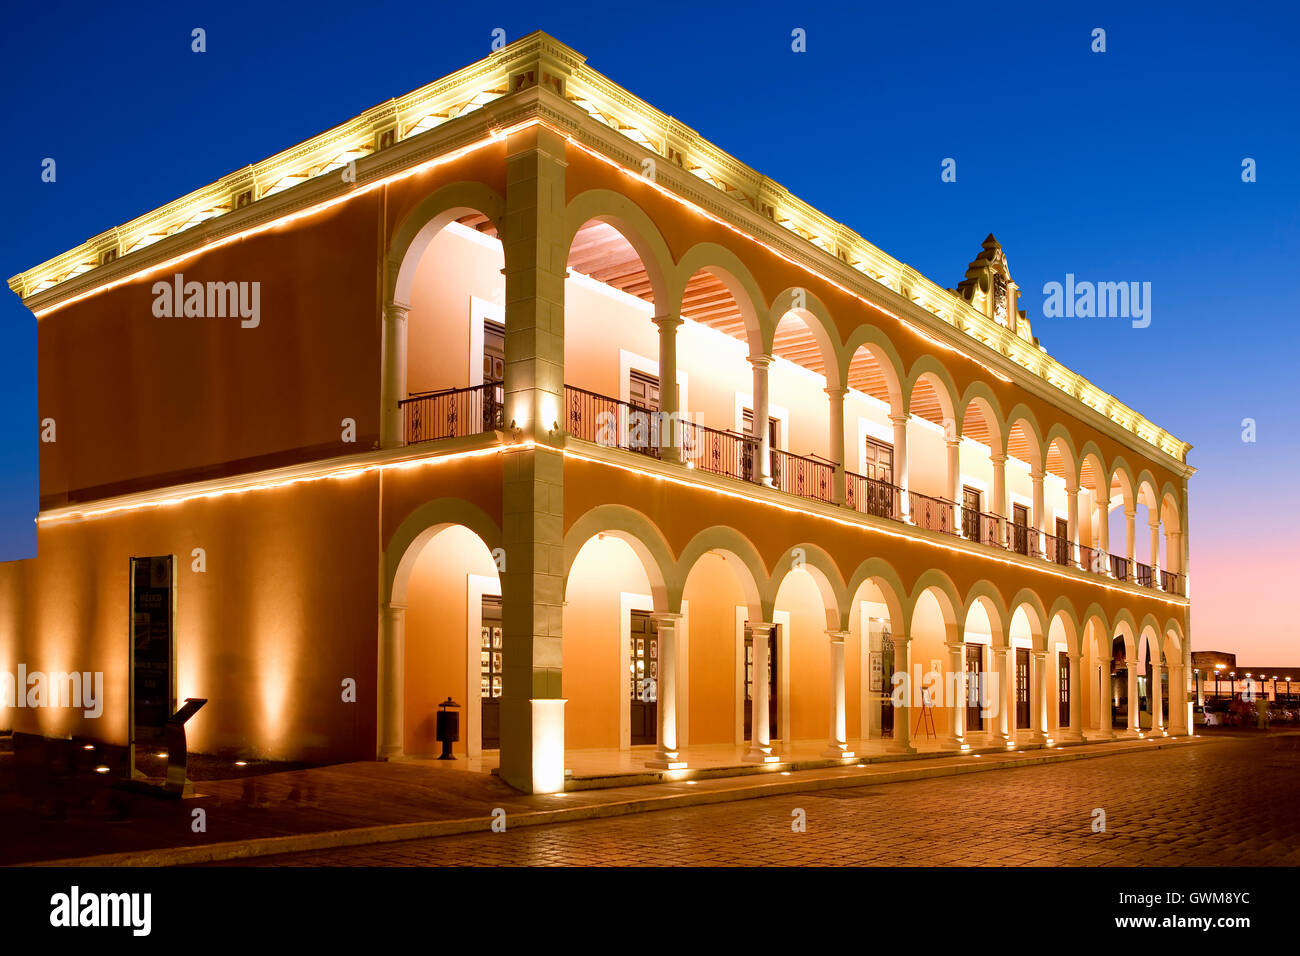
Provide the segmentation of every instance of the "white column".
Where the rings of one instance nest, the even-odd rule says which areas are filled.
[[[994,455],[991,459],[993,474],[993,501],[990,509],[997,517],[997,543],[1004,547],[1008,545],[1007,524],[1008,512],[1006,490],[1006,455]]]
[[[747,357],[753,369],[752,405],[754,434],[757,439],[757,450],[758,462],[755,472],[755,480],[769,487],[773,485],[771,470],[771,457],[769,419],[769,368],[772,357],[765,355]]]
[[[1170,732],[1175,735],[1188,735],[1191,727],[1186,688],[1186,672],[1182,661],[1170,663]]]
[[[947,732],[941,740],[941,745],[946,749],[960,749],[965,741],[965,726],[966,707],[964,672],[964,662],[965,644],[961,641],[945,642],[949,653],[948,671],[941,683],[941,693],[948,699],[944,701],[952,710]]]
[[[947,483],[948,497],[954,502],[952,506],[954,533],[963,534],[964,522],[961,515],[961,506],[962,500],[960,462],[960,438],[946,440],[947,454]]]
[[[404,623],[406,606],[389,603],[382,606],[380,655],[378,677],[378,694],[381,701],[378,756],[381,760],[399,756],[404,752]]]
[[[1159,588],[1160,584],[1159,539],[1159,519],[1149,522],[1150,540],[1150,545],[1152,584],[1153,588]]]
[[[1033,503],[1033,513],[1032,520],[1035,533],[1032,542],[1034,551],[1040,556],[1045,554],[1043,536],[1046,518],[1045,509],[1044,484],[1044,474],[1041,468],[1031,465],[1031,475]]]
[[[680,411],[677,378],[677,357],[676,342],[677,330],[683,321],[677,313],[655,316],[653,320],[658,328],[660,391],[660,410],[659,443],[661,460],[672,462],[680,461],[680,441],[677,420]]]
[[[1112,710],[1112,691],[1111,662],[1108,657],[1100,656],[1097,663],[1099,680],[1098,694],[1099,698],[1099,734],[1103,737],[1113,736]]]
[[[657,745],[655,756],[647,762],[647,766],[659,769],[680,769],[687,765],[680,758],[678,740],[678,721],[676,688],[677,666],[677,630],[682,614],[661,612],[651,615],[656,624],[658,647],[658,665],[656,681]]]
[[[1078,529],[1079,507],[1079,490],[1077,486],[1072,489],[1067,489],[1068,509],[1068,531],[1070,564],[1076,568],[1079,564],[1079,553],[1078,549],[1079,537]]]
[[[1109,511],[1110,499],[1108,491],[1096,491],[1099,524],[1094,541],[1094,547],[1100,550],[1102,562],[1102,573],[1114,577],[1109,556]]]
[[[1008,673],[1008,656],[1010,652],[1009,647],[990,644],[989,648],[990,656],[990,670],[996,681],[995,688],[996,715],[991,715],[990,724],[990,744],[997,746],[1004,746],[1011,741],[1011,729],[1008,701],[1014,699],[1014,695],[1009,692]]]
[[[907,429],[908,416],[890,414],[893,430],[894,464],[894,482],[900,489],[900,517],[910,523],[910,515],[907,492],[909,479]]]
[[[823,755],[830,757],[850,757],[854,754],[847,749],[847,738],[845,694],[845,641],[848,631],[828,630],[830,661],[830,730],[827,750]]]
[[[382,350],[381,443],[382,448],[401,447],[406,440],[403,431],[400,401],[406,397],[407,385],[407,319],[409,308],[406,304],[388,301],[383,310]]]
[[[1071,738],[1079,740],[1083,740],[1082,709],[1083,689],[1081,679],[1081,654],[1077,653],[1069,654],[1070,681],[1069,686],[1069,715]]]
[[[775,630],[774,623],[750,622],[753,650],[751,696],[751,746],[744,759],[753,762],[770,762],[775,759],[772,754],[769,709],[769,681],[768,676],[769,642]]]
[[[1151,729],[1154,734],[1164,734],[1163,708],[1162,665],[1157,654],[1152,661],[1152,685],[1150,697],[1152,706],[1152,724]]]
[[[1125,510],[1126,532],[1125,554],[1129,570],[1129,581],[1136,580],[1135,541],[1135,511]]]
[[[1126,669],[1127,679],[1127,694],[1128,698],[1127,713],[1127,730],[1136,733],[1140,730],[1138,691],[1138,678],[1136,662],[1129,662]]]
[[[906,676],[903,686],[906,692],[902,694],[901,706],[895,709],[893,721],[893,751],[912,754],[916,752],[910,741],[914,694],[919,696],[920,688],[912,686],[913,676],[911,668],[910,649],[911,639],[901,632],[893,635],[894,649],[894,665],[897,672]],[[885,675],[886,681],[891,681],[893,675]]]
[[[1031,651],[1030,716],[1031,741],[1042,744],[1046,738],[1046,685],[1047,655],[1045,651]]]
[[[825,389],[829,402],[830,454],[831,460],[835,462],[831,492],[832,499],[836,505],[844,505],[846,496],[846,465],[844,423],[844,400],[848,389],[844,386],[832,386]]]

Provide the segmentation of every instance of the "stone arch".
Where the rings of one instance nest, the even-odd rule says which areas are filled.
[[[1113,489],[1116,483],[1118,484],[1125,514],[1136,508],[1136,486],[1132,467],[1123,456],[1119,454],[1111,463],[1107,487]]]
[[[881,592],[891,617],[891,622],[895,628],[903,626],[906,622],[905,613],[905,603],[907,599],[907,592],[898,573],[888,561],[879,557],[872,557],[861,562],[850,577],[846,588],[846,592],[849,602],[855,601],[861,585],[869,581],[873,582]]]
[[[1028,588],[1021,588],[1008,604],[1007,632],[1009,638],[1011,625],[1018,611],[1025,609],[1030,628],[1033,651],[1045,651],[1050,620],[1045,608],[1037,593]]]
[[[774,606],[783,580],[794,570],[796,557],[815,580],[825,606],[828,630],[847,630],[849,612],[848,597],[837,567],[831,557],[819,546],[809,543],[801,543],[788,549],[774,565],[767,585],[765,599]],[[803,550],[802,557],[796,553]]]
[[[919,575],[908,598],[905,610],[910,635],[911,621],[915,614],[917,602],[923,593],[930,591],[934,592],[948,629],[950,640],[955,631],[955,626],[964,610],[964,604],[956,587],[951,578],[943,571],[933,568]]]
[[[838,330],[825,305],[810,291],[803,287],[791,287],[780,292],[774,299],[767,313],[763,344],[764,354],[773,354],[775,333],[783,318],[788,315],[794,315],[804,324],[818,345],[824,366],[824,375],[828,387],[836,387],[846,382],[838,346],[839,336]],[[796,306],[797,297],[803,300],[802,306]]]
[[[698,272],[709,272],[722,282],[734,299],[745,326],[750,356],[767,354],[764,349],[765,343],[770,341],[771,333],[767,326],[767,308],[765,298],[756,280],[746,265],[730,250],[713,242],[703,242],[690,247],[677,264],[670,286],[670,294],[675,305],[680,306],[690,279]]]
[[[447,224],[465,214],[476,212],[486,216],[497,229],[499,236],[505,212],[505,200],[491,188],[480,182],[462,181],[443,186],[426,197],[409,212],[392,236],[388,246],[386,299],[404,305],[409,304],[411,288],[420,259],[431,241]]]
[[[906,408],[910,414],[916,387],[922,380],[926,381],[933,387],[938,397],[944,419],[952,421],[955,427],[958,420],[956,408],[957,388],[948,370],[935,357],[928,355],[922,355],[914,362],[904,383],[904,392]]]
[[[641,207],[626,195],[606,189],[589,189],[571,199],[566,207],[564,244],[566,259],[579,230],[588,222],[597,221],[605,223],[617,230],[635,251],[647,273],[657,314],[663,314],[673,306],[670,279],[674,267],[671,252],[653,220]]]
[[[1062,424],[1058,423],[1051,427],[1043,441],[1042,452],[1045,471],[1053,444],[1059,443],[1064,464],[1063,468],[1067,491],[1077,490],[1081,459],[1071,434]]]
[[[424,545],[439,532],[454,525],[461,525],[469,529],[483,541],[489,552],[494,552],[501,547],[501,532],[495,521],[476,505],[459,498],[441,498],[424,503],[410,512],[393,533],[385,550],[383,591],[381,596],[383,603],[404,604],[411,571]]]
[[[902,415],[904,410],[903,373],[903,362],[892,342],[880,328],[874,325],[863,324],[854,329],[840,353],[840,367],[844,369],[845,383],[851,385],[853,361],[860,350],[866,351],[881,369],[888,397],[891,415]]]
[[[979,409],[990,431],[990,448],[991,456],[995,456],[1004,452],[1007,440],[1008,428],[1001,413],[1000,404],[994,392],[985,382],[977,381],[970,384],[960,399],[960,414],[958,424],[961,434],[965,435],[967,424],[967,417],[972,405]]]
[[[1019,425],[1024,437],[1026,446],[1023,450],[1030,456],[1027,462],[1032,468],[1042,469],[1044,462],[1043,454],[1044,444],[1042,434],[1035,415],[1025,404],[1019,403],[1010,410],[1005,419],[1005,427],[1004,431],[1006,443],[1002,451],[1006,454],[1011,455],[1013,435]]]
[[[649,580],[655,611],[680,612],[682,586],[676,575],[676,564],[666,540],[655,524],[642,513],[624,505],[608,503],[592,508],[574,522],[566,533],[564,541],[564,579],[566,591],[574,561],[585,543],[598,534],[608,534],[625,542],[637,556]]]
[[[993,583],[986,579],[981,579],[971,586],[961,606],[960,612],[963,629],[971,611],[977,603],[982,607],[989,621],[992,639],[994,647],[1008,647],[1010,620],[1006,606],[999,591]]]
[[[1053,623],[1059,621],[1066,637],[1067,653],[1073,656],[1081,655],[1082,637],[1082,628],[1069,599],[1062,596],[1054,602],[1048,615],[1046,632],[1049,640]]]
[[[771,622],[773,606],[767,595],[767,575],[761,556],[750,540],[737,530],[723,525],[716,525],[699,531],[682,550],[677,563],[676,579],[684,586],[696,562],[707,552],[717,552],[736,576],[749,608],[750,619],[754,621]]]

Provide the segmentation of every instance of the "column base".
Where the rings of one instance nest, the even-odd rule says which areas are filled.
[[[742,759],[744,762],[753,763],[776,763],[780,761],[780,757],[773,753],[773,748],[769,745],[752,745]]]
[[[822,757],[847,759],[855,757],[855,753],[848,749],[846,743],[831,742],[828,746],[822,753]]]
[[[657,752],[654,756],[647,760],[645,766],[650,769],[671,770],[687,769],[687,762],[680,758],[679,752]]]

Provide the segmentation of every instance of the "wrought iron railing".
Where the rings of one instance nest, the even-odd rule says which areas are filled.
[[[846,505],[862,513],[901,521],[900,493],[901,489],[890,483],[846,471]]]
[[[1050,534],[1044,534],[1044,558],[1060,565],[1067,566],[1073,565],[1072,545],[1068,539]]]
[[[727,476],[746,481],[754,481],[754,463],[756,459],[758,442],[756,438],[734,432],[715,429],[683,420],[680,424],[681,438],[681,458],[693,467],[714,474]]]
[[[1130,564],[1127,558],[1112,554],[1110,557],[1110,564],[1112,575],[1119,581],[1130,581]]]
[[[828,463],[777,449],[772,449],[772,479],[775,487],[788,493],[829,503],[834,503],[833,485],[834,467]]]
[[[1160,575],[1162,589],[1169,593],[1181,596],[1185,596],[1185,583],[1183,574],[1161,570]]]
[[[482,385],[455,389],[415,393],[398,402],[402,417],[404,442],[408,444],[483,433],[504,428],[504,407],[502,382],[489,382]]]
[[[572,436],[604,446],[623,449],[653,457],[659,457],[660,413],[574,386],[565,385],[565,429]]]
[[[1026,556],[1037,555],[1037,535],[1035,530],[1026,525],[1012,523],[1008,525],[1009,544],[1010,550]]]
[[[963,525],[966,536],[970,539],[985,545],[995,547],[1002,547],[999,532],[999,516],[986,513],[963,510]]]
[[[1152,568],[1148,565],[1140,563],[1136,563],[1136,580],[1139,585],[1147,587],[1154,587]]]
[[[913,524],[918,527],[949,534],[956,534],[954,523],[954,502],[945,499],[928,496],[909,490],[908,494],[909,508],[909,516]]]

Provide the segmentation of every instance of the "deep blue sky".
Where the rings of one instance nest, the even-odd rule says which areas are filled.
[[[5,230],[0,238],[0,268],[6,278],[105,230],[484,56],[497,26],[512,40],[540,27],[581,51],[590,64],[944,286],[955,285],[990,230],[1002,241],[1035,330],[1051,354],[1194,445],[1192,537],[1198,644],[1293,659],[1285,601],[1277,600],[1276,635],[1232,617],[1237,606],[1290,593],[1300,562],[1276,542],[1295,522],[1290,496],[1298,457],[1291,434],[1297,401],[1296,264],[1300,256],[1299,15],[1290,3],[1027,4],[585,3],[538,5],[318,1],[310,4],[226,3],[22,4],[8,8],[0,48],[6,147],[0,155]],[[33,318],[6,290],[0,332],[0,559],[33,554],[37,423]],[[1154,321],[1142,331],[1119,319],[1042,319],[1043,284],[1069,272],[1085,279],[1151,281]],[[208,52],[190,53],[190,30],[207,29]],[[1242,444],[1240,421],[1258,420],[1258,444]],[[1242,158],[1258,160],[1258,183],[1241,183]],[[957,159],[957,183],[940,182],[940,161]],[[1089,50],[1094,27],[1107,29],[1107,53]],[[44,157],[58,161],[56,184],[39,180]],[[807,30],[808,52],[790,52],[794,27]]]

